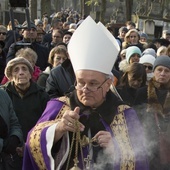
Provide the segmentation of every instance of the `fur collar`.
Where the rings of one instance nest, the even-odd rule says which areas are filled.
[[[148,88],[148,99],[147,112],[149,112],[158,113],[158,114],[163,116],[163,117],[167,115],[168,114],[170,114],[170,92],[169,83],[168,85],[163,87],[160,83],[156,82],[154,78],[153,78],[149,81]],[[162,106],[160,103],[158,99],[158,97],[156,93],[156,89],[158,90],[163,89],[167,90],[167,92],[164,104]]]

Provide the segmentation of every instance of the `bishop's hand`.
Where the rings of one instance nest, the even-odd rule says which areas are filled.
[[[111,147],[109,146],[113,145],[111,133],[107,131],[100,131],[92,138],[96,140],[94,141],[97,141],[98,144],[102,147],[106,148],[107,147]]]
[[[55,141],[58,141],[64,134],[65,133],[68,131],[73,132],[77,131],[77,126],[75,126],[76,124],[76,120],[78,120],[80,116],[79,117],[80,108],[78,107],[77,106],[74,110],[74,111],[67,110],[63,115],[60,121],[59,120],[57,127],[56,125],[55,136]],[[84,129],[84,125],[82,123],[78,122],[79,126],[78,126],[80,131],[83,131]]]

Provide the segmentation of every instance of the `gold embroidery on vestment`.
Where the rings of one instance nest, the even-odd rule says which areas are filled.
[[[32,131],[31,130],[29,144],[31,153],[39,169],[43,170],[47,170],[47,167],[46,167],[44,158],[42,153],[41,144],[41,136],[42,130],[43,130],[56,123],[60,120],[66,110],[70,110],[71,109],[67,106],[69,105],[63,105],[60,110],[60,111],[54,120],[50,120],[48,121],[42,122],[36,125]],[[64,98],[61,98],[60,101],[64,101]]]
[[[127,130],[126,122],[124,114],[124,110],[130,108],[129,106],[125,105],[120,105],[118,108],[118,114],[115,116],[113,121],[110,126],[114,134],[115,138],[118,143],[119,147],[120,147],[121,157],[120,169],[122,170],[126,170],[126,169],[130,170],[134,170],[135,168],[135,157],[130,141],[128,134],[128,128]]]

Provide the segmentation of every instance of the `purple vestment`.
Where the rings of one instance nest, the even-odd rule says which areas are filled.
[[[113,162],[114,166],[114,170],[128,169],[129,170],[148,170],[147,154],[144,145],[144,137],[142,128],[135,111],[131,107],[124,105],[118,106],[118,112],[114,118],[111,124],[109,126],[102,118],[101,121],[107,131],[110,131],[113,137],[114,149],[115,154]],[[54,130],[50,131],[48,128],[55,125],[62,115],[64,111],[70,109],[68,105],[64,102],[57,99],[52,99],[54,100],[49,101],[45,110],[42,116],[37,123],[37,125],[29,132],[26,143],[24,157],[23,170],[32,170],[45,169],[50,170],[54,169],[54,162],[56,163],[50,155],[49,151],[53,145],[47,143],[51,140],[50,137],[47,137],[47,130],[49,135],[50,132],[53,137]],[[68,146],[66,141],[62,147],[63,149],[63,155],[64,155]],[[55,158],[60,161],[60,158]]]

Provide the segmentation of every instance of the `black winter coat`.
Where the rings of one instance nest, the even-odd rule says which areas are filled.
[[[136,97],[137,89],[131,88],[128,86],[121,86],[123,87],[119,86],[117,87],[116,88],[119,94],[125,103],[131,106],[133,106],[135,102]]]
[[[50,74],[46,82],[46,92],[49,94],[50,98],[60,97],[65,95],[68,92],[72,91],[75,80],[75,75],[73,70],[72,65],[69,59],[67,59],[60,65],[51,70]]]
[[[31,45],[29,46],[25,46],[24,43],[25,43],[24,40],[21,41],[17,43],[21,43],[23,45],[19,46],[14,43],[10,46],[6,59],[6,63],[8,63],[11,59],[15,58],[15,54],[17,51],[18,50],[22,48],[27,47],[31,48],[37,53],[38,57],[36,64],[37,67],[38,65],[43,72],[48,65],[48,58],[49,52],[48,48],[47,48],[44,46],[36,42],[31,43]]]
[[[9,82],[2,86],[1,86],[9,95],[12,101],[14,108],[15,111],[21,125],[24,136],[24,140],[26,140],[27,134],[36,123],[37,121],[40,117],[46,107],[47,101],[48,103],[49,98],[48,94],[39,86],[34,82],[31,82],[30,88],[28,90],[25,94],[23,98],[20,97],[14,86],[13,82]]]

